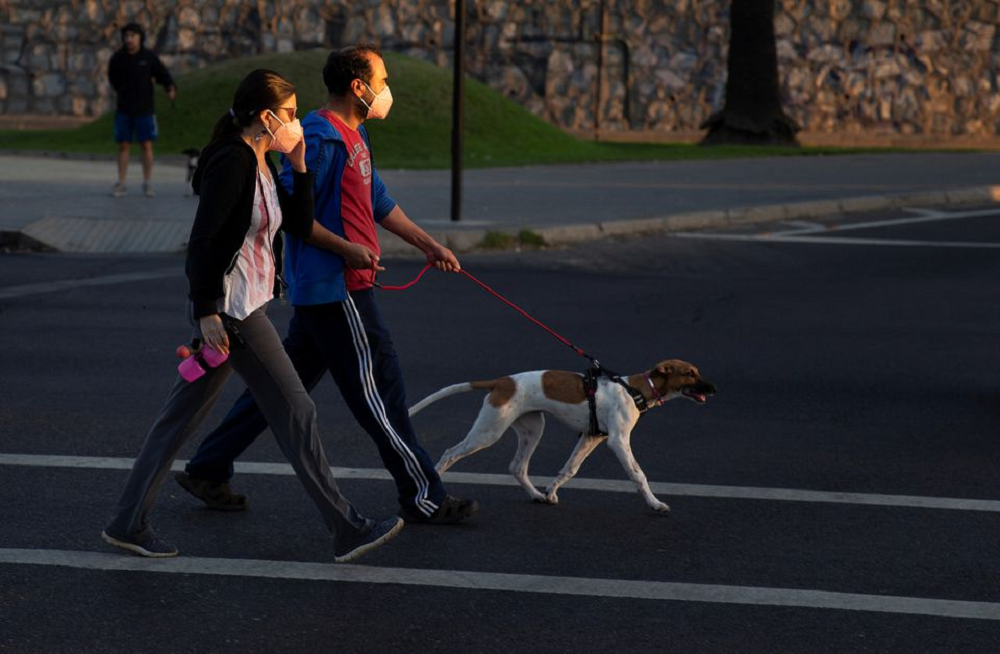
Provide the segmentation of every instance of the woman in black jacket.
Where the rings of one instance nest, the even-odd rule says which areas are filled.
[[[300,381],[265,310],[280,279],[280,229],[306,240],[314,230],[312,182],[305,165],[305,145],[296,115],[296,97],[293,85],[273,71],[253,70],[237,88],[231,110],[217,122],[192,184],[201,197],[188,245],[186,268],[196,337],[229,359],[190,383],[179,376],[166,403],[147,436],[116,507],[115,516],[101,535],[106,542],[143,556],[158,557],[177,556],[177,548],[157,538],[146,520],[177,453],[209,412],[234,369],[247,384],[284,452],[334,537],[334,560],[347,562],[389,540],[402,528],[402,520],[395,516],[379,521],[364,518],[338,490],[318,436],[315,406]],[[294,192],[286,193],[267,152],[272,150],[285,153],[294,168]]]

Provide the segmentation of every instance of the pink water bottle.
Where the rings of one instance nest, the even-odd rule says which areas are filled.
[[[177,368],[180,374],[187,382],[192,382],[200,378],[211,368],[216,368],[228,359],[228,354],[224,354],[207,345],[203,345],[196,339],[193,348],[184,345],[177,347],[177,354],[184,359]]]

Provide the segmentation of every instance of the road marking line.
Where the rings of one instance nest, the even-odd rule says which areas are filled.
[[[97,286],[150,280],[182,275],[183,271],[178,265],[170,268],[141,272],[127,273],[84,279],[74,279],[60,280],[0,288],[0,300],[68,290],[84,287]]]
[[[794,230],[772,233],[772,236],[796,235],[809,233],[832,232],[839,232],[852,230],[888,227],[979,217],[986,217],[1000,215],[1000,208],[987,209],[948,213],[935,212],[924,216],[889,219],[845,224],[833,226],[818,226],[812,229]]]
[[[720,191],[749,191],[753,192],[770,191],[830,191],[830,196],[817,199],[835,201],[842,196],[844,191],[878,191],[880,196],[887,193],[914,194],[925,190],[912,183],[872,183],[856,182],[834,183],[751,183],[729,182],[658,182],[630,181],[626,182],[594,180],[580,181],[547,179],[543,181],[524,179],[513,179],[492,180],[473,178],[466,182],[466,186],[487,188],[494,187],[508,188],[512,187],[615,188],[642,188]],[[431,181],[422,179],[413,181],[422,187],[428,185],[444,185],[449,182],[445,178]],[[961,186],[946,185],[939,189],[943,192],[963,190]]]
[[[804,490],[796,489],[650,482],[650,488],[655,493],[668,496],[683,496],[727,499],[806,502],[1000,513],[1000,500],[993,500]],[[126,470],[131,469],[133,460],[128,458],[9,454],[0,454],[0,465]],[[514,478],[507,474],[465,473],[448,471],[442,478],[449,483],[500,486],[521,486]],[[634,493],[638,491],[632,481],[582,478],[576,476],[566,486],[574,489],[610,492]],[[235,468],[238,473],[291,476],[295,473],[288,463],[236,462]],[[389,473],[383,469],[330,467],[333,475],[339,479],[391,480]],[[545,487],[552,481],[551,477],[531,476],[532,481],[536,486]],[[175,460],[172,470],[182,470],[187,461]]]
[[[927,209],[916,207],[903,207],[902,210],[906,212],[920,216],[946,216],[953,212],[947,212],[934,209]]]
[[[810,231],[808,232],[827,229],[825,225],[817,222],[800,220],[783,222],[782,225],[787,225],[792,227],[795,229],[787,230],[787,233],[796,233]],[[785,232],[777,232],[784,234]]]
[[[312,562],[184,557],[154,560],[118,554],[79,551],[17,549],[0,549],[0,564],[44,565],[94,570],[213,575],[296,580],[425,586],[477,590],[669,601],[756,605],[923,615],[938,617],[990,620],[1000,620],[999,603],[859,594],[813,590],[611,579],[447,570],[390,568]]]
[[[871,246],[949,248],[972,249],[1000,249],[1000,243],[982,243],[958,241],[931,241],[824,236],[804,236],[792,235],[805,233],[801,232],[783,232],[784,236],[777,234],[725,234],[701,232],[679,232],[672,235],[678,238],[725,241],[816,244],[858,245]]]

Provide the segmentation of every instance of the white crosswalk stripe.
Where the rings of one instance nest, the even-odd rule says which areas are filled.
[[[496,591],[664,601],[679,601],[890,613],[1000,621],[1000,604],[996,603],[845,593],[814,590],[572,577],[466,571],[377,567],[310,562],[190,557],[183,556],[173,559],[148,559],[118,554],[81,551],[14,549],[0,549],[0,564],[56,566],[96,570],[232,576],[275,579],[426,586],[482,591]]]
[[[724,499],[809,502],[909,508],[1000,513],[1000,501],[993,500],[805,490],[799,489],[650,482],[650,489],[657,495],[703,497]],[[0,454],[0,465],[128,470],[132,465],[132,458],[7,454]],[[520,486],[510,474],[466,473],[448,471],[442,478],[447,484],[469,484],[499,486]],[[634,483],[627,480],[591,479],[578,477],[571,480],[566,487],[581,490],[626,493],[637,493]],[[235,462],[236,473],[292,476],[294,472],[288,463]],[[390,474],[383,469],[331,467],[334,477],[340,479],[392,480]],[[549,477],[532,476],[535,486],[546,487],[553,479]],[[173,463],[173,470],[182,470],[187,461],[178,460]]]

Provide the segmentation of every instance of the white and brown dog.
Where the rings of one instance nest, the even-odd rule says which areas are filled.
[[[668,512],[670,507],[656,498],[651,491],[645,475],[632,454],[629,437],[641,413],[629,392],[620,384],[604,376],[598,378],[595,395],[595,412],[599,434],[590,435],[590,407],[582,374],[552,370],[525,372],[488,381],[466,382],[445,387],[414,405],[409,412],[411,417],[427,406],[448,396],[474,390],[488,390],[477,419],[465,439],[444,453],[435,468],[442,474],[462,458],[496,443],[508,428],[513,428],[518,437],[518,448],[508,469],[535,501],[553,504],[558,503],[557,490],[576,474],[581,464],[600,443],[606,440],[649,506],[655,511]],[[631,375],[624,380],[633,388],[639,390],[650,408],[679,397],[685,397],[700,404],[716,392],[715,386],[701,378],[698,368],[682,360],[665,360],[647,372]],[[543,494],[534,487],[528,476],[529,461],[542,437],[546,412],[582,434],[567,463]]]

